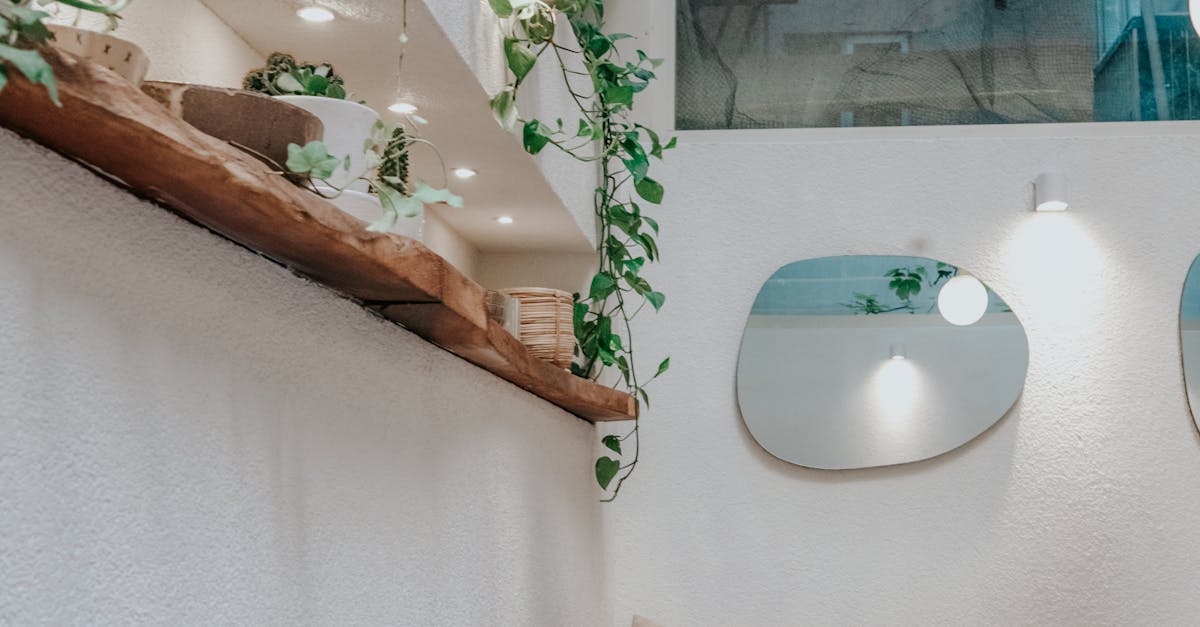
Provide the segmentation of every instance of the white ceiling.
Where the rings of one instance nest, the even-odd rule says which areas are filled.
[[[305,61],[330,63],[345,79],[352,99],[365,101],[387,119],[397,117],[386,109],[399,97],[418,106],[420,115],[429,121],[422,135],[437,144],[449,169],[471,167],[480,173],[466,182],[450,175],[450,189],[464,197],[464,209],[438,207],[438,215],[482,252],[560,251],[565,252],[589,252],[592,246],[517,138],[496,126],[488,106],[489,97],[422,0],[409,0],[408,30],[409,38],[403,70],[397,79],[402,13],[402,0],[325,0],[320,3],[339,14],[334,22],[312,25],[295,16],[301,0],[202,0],[253,47],[265,54],[276,50],[288,52]],[[417,147],[413,154],[413,173],[437,186],[443,178],[435,153]],[[507,226],[496,223],[496,216],[511,215],[516,223]]]

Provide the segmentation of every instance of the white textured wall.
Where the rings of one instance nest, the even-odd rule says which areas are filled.
[[[1191,125],[1128,129],[1125,137],[1054,139],[1052,133],[1090,133],[1089,127],[989,131],[1010,138],[903,139],[907,130],[871,141],[806,141],[803,132],[777,134],[775,143],[718,143],[704,135],[689,135],[663,169],[668,201],[661,209],[663,265],[652,273],[669,297],[663,315],[643,320],[638,351],[650,361],[670,351],[673,370],[652,393],[654,404],[643,420],[643,462],[613,509],[618,618],[636,611],[670,625],[927,624],[1193,624],[1200,611],[1194,573],[1200,561],[1200,441],[1187,410],[1179,353],[1178,306],[1184,278],[1200,247],[1199,127]],[[918,255],[952,260],[970,269],[1018,311],[1029,337],[1031,362],[1023,399],[997,428],[948,456],[910,466],[851,472],[815,472],[777,461],[751,441],[738,414],[733,387],[739,341],[755,294],[766,278],[787,261],[857,253]],[[1049,168],[1061,168],[1072,180],[1072,210],[1064,215],[1034,215],[1030,181]]]
[[[0,510],[0,624],[234,624],[573,625],[607,624],[611,599],[606,567],[609,547],[589,466],[595,440],[593,427],[324,290],[160,208],[136,200],[90,173],[6,132],[0,132],[0,191]]]

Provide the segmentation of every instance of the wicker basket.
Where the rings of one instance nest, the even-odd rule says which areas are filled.
[[[575,343],[573,323],[573,300],[571,294],[558,290],[539,288],[514,288],[500,291],[519,301],[520,339],[535,357],[548,361],[561,368],[569,368],[573,358]]]

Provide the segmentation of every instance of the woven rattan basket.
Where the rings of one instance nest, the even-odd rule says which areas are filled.
[[[500,291],[519,301],[519,315],[520,339],[535,357],[548,361],[561,368],[569,368],[572,361],[575,343],[573,324],[573,300],[571,294],[558,290],[539,288],[513,288]]]

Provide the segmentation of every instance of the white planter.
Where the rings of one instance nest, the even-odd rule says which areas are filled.
[[[139,87],[145,77],[149,67],[149,60],[145,52],[136,44],[108,34],[62,25],[46,24],[55,35],[54,46],[105,67],[114,71]]]
[[[342,159],[350,155],[350,171],[341,168],[328,180],[335,187],[365,192],[369,189],[366,181],[355,181],[367,171],[366,143],[371,137],[373,127],[380,117],[374,110],[354,102],[332,98],[309,96],[276,96],[281,100],[301,108],[317,116],[324,125],[324,144],[332,156]]]
[[[383,214],[383,209],[378,197],[369,194],[351,190],[347,190],[337,197],[330,199],[331,203],[346,213],[362,221],[364,229],[381,218]],[[424,215],[413,218],[400,217],[396,224],[390,232],[417,240],[422,242],[425,220]],[[322,186],[317,188],[324,195],[329,196],[336,192],[332,189]]]

